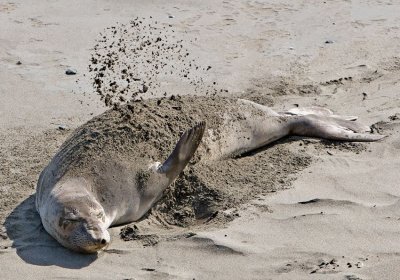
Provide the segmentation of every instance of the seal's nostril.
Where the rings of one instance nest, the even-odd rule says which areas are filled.
[[[102,245],[106,244],[106,240],[104,239],[102,239],[101,242],[101,244],[104,244]]]

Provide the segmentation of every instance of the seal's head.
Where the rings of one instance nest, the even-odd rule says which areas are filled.
[[[86,195],[81,196],[75,194],[72,196],[65,196],[58,197],[54,201],[53,207],[50,207],[52,213],[47,217],[52,217],[52,221],[42,222],[46,229],[54,237],[64,246],[72,250],[84,253],[95,253],[109,244],[110,240],[110,236],[107,229],[105,212],[100,204],[90,196]]]

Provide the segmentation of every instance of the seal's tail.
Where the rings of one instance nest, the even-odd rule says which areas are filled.
[[[294,135],[321,138],[331,140],[363,142],[369,142],[381,140],[387,136],[368,133],[372,131],[369,127],[356,122],[336,117],[311,114],[307,115],[294,116],[290,123],[290,134]]]

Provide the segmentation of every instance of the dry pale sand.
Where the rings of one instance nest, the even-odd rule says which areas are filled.
[[[400,6],[395,0],[373,1],[217,1],[121,1],[117,3],[106,1],[17,1],[0,3],[0,95],[0,220],[3,225],[0,231],[0,279],[92,278],[102,279],[397,279],[399,274],[400,230],[399,180],[400,153],[400,59],[398,52],[400,45]],[[114,240],[107,250],[96,256],[79,255],[62,248],[44,232],[34,208],[35,183],[41,170],[73,129],[106,109],[92,86],[92,74],[88,68],[99,34],[108,27],[126,23],[139,16],[172,27],[177,39],[181,38],[198,65],[213,66],[209,71],[194,72],[204,79],[199,91],[216,82],[217,89],[246,95],[250,98],[263,100],[278,110],[299,106],[317,105],[327,107],[339,114],[360,116],[360,120],[389,137],[378,143],[356,144],[338,144],[307,139],[291,138],[272,147],[271,155],[281,150],[311,158],[311,166],[291,176],[296,178],[288,189],[257,197],[224,212],[235,218],[228,223],[199,221],[199,225],[172,226],[153,215],[137,224],[144,237],[138,240],[124,241],[119,238],[120,228],[110,229]],[[167,94],[191,94],[197,91],[182,77],[162,76],[158,81],[157,95],[160,88],[168,89]],[[268,163],[285,172],[285,167],[276,156]],[[79,73],[74,76],[64,75],[68,67],[76,68]],[[65,125],[68,130],[58,130],[59,125]]]

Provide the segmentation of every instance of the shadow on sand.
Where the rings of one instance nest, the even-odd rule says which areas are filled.
[[[53,265],[71,269],[79,269],[87,266],[97,259],[97,254],[86,255],[75,253],[63,247],[45,231],[41,222],[40,217],[35,208],[35,195],[31,195],[15,208],[6,219],[5,224],[8,236],[13,242],[12,247],[16,248],[18,256],[22,258],[26,262],[33,265],[46,266]]]

